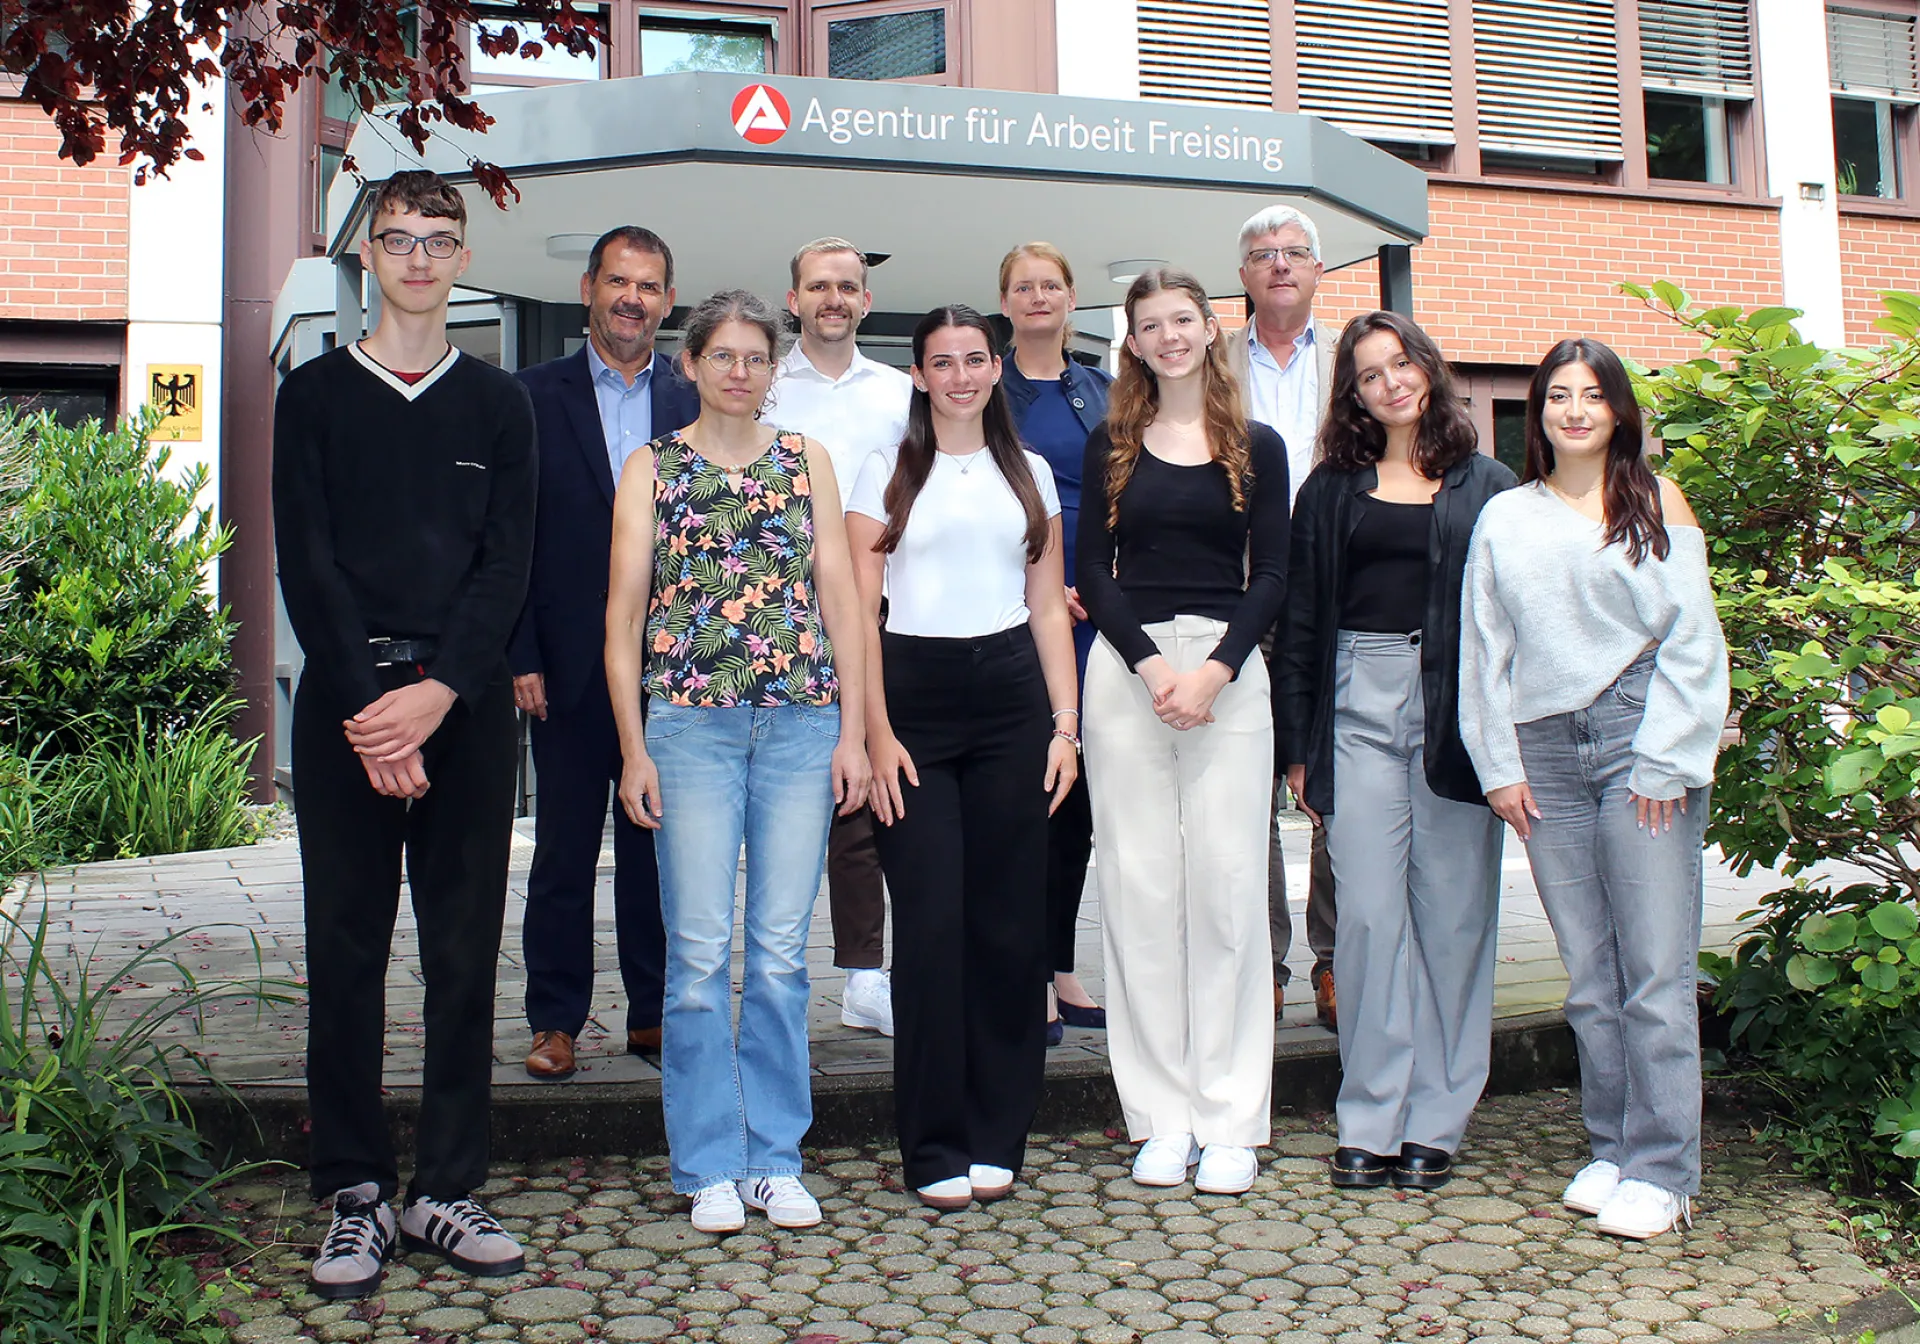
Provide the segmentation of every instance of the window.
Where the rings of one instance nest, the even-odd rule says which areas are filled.
[[[1748,116],[1754,89],[1749,0],[1641,0],[1639,12],[1648,177],[1719,184],[1733,184],[1735,131]]]
[[[1394,19],[1391,41],[1383,40],[1377,3],[1366,0],[1295,0],[1295,53],[1300,111],[1318,116],[1354,134],[1377,142],[1404,157],[1429,158],[1412,147],[1454,143],[1450,30],[1447,0],[1402,0]]]
[[[1526,402],[1522,400],[1496,399],[1492,401],[1493,441],[1493,456],[1519,475],[1524,473],[1526,459],[1525,435],[1526,425]]]
[[[714,71],[744,73],[770,73],[772,69],[772,30],[764,24],[743,23],[680,23],[649,17],[643,19],[640,28],[640,74],[654,75],[696,71]]]
[[[1914,103],[1920,102],[1920,63],[1916,59],[1915,20],[1911,16],[1830,8],[1827,13],[1834,130],[1837,190],[1844,195],[1891,198],[1905,194],[1901,147],[1913,134]]]
[[[119,369],[105,366],[16,364],[0,367],[0,407],[26,414],[49,412],[60,425],[73,429],[90,418],[111,426],[118,416]]]
[[[503,7],[478,7],[468,37],[468,78],[473,95],[481,95],[520,88],[595,80],[605,76],[607,17],[604,11],[597,12],[601,37],[595,41],[593,55],[577,54],[545,43],[540,19],[527,12]],[[521,47],[498,55],[488,55],[481,47],[482,36],[499,36],[511,28]],[[522,54],[528,43],[540,43],[542,48],[536,56]]]
[[[310,224],[309,247],[315,251],[323,250],[324,242],[326,196],[341,167],[354,128],[362,114],[359,104],[328,78],[315,78],[317,128],[309,161]],[[418,12],[410,4],[399,15],[409,55],[417,53]],[[318,64],[324,69],[325,60],[323,56]]]
[[[1562,171],[1590,171],[1623,159],[1614,0],[1562,0],[1548,7],[1533,0],[1472,0],[1480,143],[1489,169],[1538,161],[1561,161]]]
[[[934,79],[948,75],[948,13],[943,7],[827,19],[827,77],[866,80]]]
[[[1268,108],[1273,107],[1272,40],[1268,0],[1137,0],[1140,88],[1142,98],[1179,102],[1234,105]]]

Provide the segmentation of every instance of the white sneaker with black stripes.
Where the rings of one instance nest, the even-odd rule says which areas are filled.
[[[310,1283],[315,1294],[322,1299],[337,1300],[368,1296],[378,1287],[384,1275],[384,1264],[393,1252],[396,1234],[395,1218],[389,1204],[380,1198],[378,1187],[373,1181],[340,1190],[335,1194],[331,1224],[310,1271]]]
[[[511,1275],[524,1269],[525,1259],[522,1248],[479,1203],[469,1196],[451,1201],[440,1201],[418,1195],[408,1203],[400,1219],[400,1238],[407,1250],[439,1255],[462,1271],[482,1277]]]

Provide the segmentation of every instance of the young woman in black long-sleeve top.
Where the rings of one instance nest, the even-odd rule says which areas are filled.
[[[1099,633],[1086,674],[1084,730],[1105,938],[1110,1055],[1131,1138],[1145,1141],[1132,1170],[1140,1184],[1177,1186],[1198,1161],[1197,1188],[1214,1194],[1245,1191],[1256,1176],[1255,1148],[1268,1140],[1274,1030],[1266,888],[1273,744],[1267,671],[1256,647],[1284,603],[1288,535],[1288,456],[1278,435],[1246,420],[1205,292],[1191,274],[1164,268],[1140,276],[1126,295],[1129,335],[1105,424],[1090,435],[1085,462],[1076,572],[1081,598]]]

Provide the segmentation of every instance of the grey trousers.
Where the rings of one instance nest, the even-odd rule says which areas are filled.
[[[1343,1077],[1336,1106],[1340,1144],[1380,1155],[1395,1155],[1408,1143],[1455,1152],[1488,1076],[1502,825],[1487,807],[1438,798],[1427,785],[1424,767],[1424,703],[1419,637],[1340,631],[1336,666],[1334,740],[1335,811],[1327,818],[1328,846],[1340,897],[1339,935],[1334,962]]]
[[[1709,790],[1691,789],[1672,829],[1655,836],[1638,826],[1627,782],[1654,662],[1648,652],[1585,709],[1518,726],[1526,780],[1542,818],[1533,822],[1528,858],[1571,981],[1564,1007],[1579,1048],[1584,1116],[1594,1158],[1615,1162],[1624,1178],[1642,1180],[1678,1194],[1695,1195],[1700,1187],[1701,1062],[1695,984],[1701,934],[1704,836]]]
[[[1317,990],[1320,971],[1332,969],[1336,932],[1336,909],[1334,883],[1323,824],[1312,828],[1309,890],[1304,915],[1306,939],[1315,959],[1309,982]],[[1270,832],[1270,851],[1268,889],[1269,926],[1275,986],[1283,988],[1291,982],[1291,970],[1286,963],[1292,946],[1293,928],[1288,902],[1285,864],[1278,815],[1290,802],[1284,781],[1276,779],[1273,805],[1274,817]]]

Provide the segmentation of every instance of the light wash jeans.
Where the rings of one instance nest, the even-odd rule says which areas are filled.
[[[1583,1112],[1594,1158],[1615,1162],[1623,1175],[1684,1195],[1698,1194],[1700,1182],[1701,1064],[1695,986],[1703,902],[1703,839],[1709,801],[1707,788],[1688,790],[1685,815],[1656,837],[1638,827],[1627,781],[1634,762],[1631,744],[1643,714],[1654,658],[1648,652],[1633,664],[1587,708],[1518,726],[1525,778],[1542,818],[1533,822],[1527,856],[1571,981],[1564,1006],[1580,1052]]]
[[[667,947],[661,1086],[674,1188],[685,1195],[722,1181],[800,1173],[799,1145],[812,1120],[807,1019],[809,985],[804,951],[821,878],[833,802],[830,762],[840,731],[839,707],[717,708],[679,706],[651,699],[646,726],[647,748],[659,771],[664,815],[656,840]],[[745,968],[736,1036],[731,979],[736,880],[743,841],[746,847]]]

